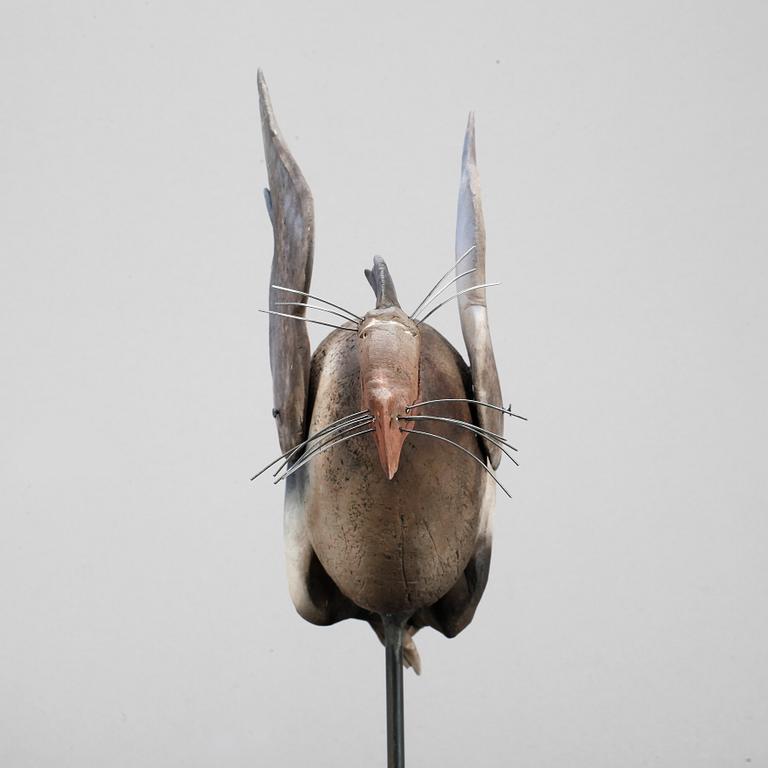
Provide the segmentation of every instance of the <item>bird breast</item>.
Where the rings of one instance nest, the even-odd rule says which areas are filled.
[[[408,434],[399,458],[399,468],[391,480],[383,471],[373,432],[343,441],[313,458],[299,471],[311,543],[323,567],[343,593],[361,607],[380,613],[409,611],[430,605],[449,590],[464,570],[474,550],[482,515],[487,475],[477,462],[447,442],[417,434]],[[320,345],[313,358],[310,381],[310,435],[332,422],[365,407],[358,335],[335,331]],[[435,330],[422,324],[418,363],[418,389],[409,391],[408,398],[467,398],[469,371],[457,351]],[[484,457],[475,434],[447,422],[419,422],[419,430],[448,438],[483,461]],[[429,413],[472,423],[467,403],[443,403]],[[362,374],[370,375],[370,366]]]

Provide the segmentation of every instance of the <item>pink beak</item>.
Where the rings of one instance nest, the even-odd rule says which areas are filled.
[[[397,472],[402,448],[408,434],[400,430],[401,425],[405,426],[405,422],[398,421],[399,410],[404,414],[404,409],[398,409],[395,402],[395,398],[390,395],[389,397],[377,397],[370,402],[370,410],[375,418],[374,426],[375,430],[374,436],[381,465],[387,477],[391,480]]]

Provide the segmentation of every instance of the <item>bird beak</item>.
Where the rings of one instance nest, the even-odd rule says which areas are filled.
[[[401,452],[407,433],[401,432],[398,417],[397,408],[393,407],[394,403],[390,399],[382,401],[371,403],[371,411],[375,418],[374,425],[375,430],[374,437],[381,465],[388,479],[392,480],[398,469]]]
[[[418,400],[419,388],[420,354],[420,335],[417,325],[397,305],[375,309],[367,313],[358,331],[357,345],[361,387],[361,407],[374,417],[374,437],[381,465],[387,478],[392,480],[398,469],[402,447],[408,434],[399,428],[408,422],[398,421],[398,417],[405,416],[407,407]],[[377,260],[374,266],[386,270],[386,266]],[[393,290],[390,281],[384,288]]]

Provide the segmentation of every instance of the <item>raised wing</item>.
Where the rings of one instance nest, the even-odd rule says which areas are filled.
[[[480,194],[479,177],[476,162],[474,116],[470,113],[464,143],[457,215],[456,244],[456,256],[457,260],[474,245],[474,249],[457,267],[457,274],[473,269],[477,270],[457,281],[457,291],[485,283],[485,231]],[[502,407],[501,392],[488,321],[485,288],[479,288],[462,294],[458,299],[462,331],[469,358],[474,394],[474,399]],[[478,407],[477,414],[480,426],[498,434],[503,434],[503,414],[493,409]],[[493,467],[497,469],[502,455],[500,449],[488,440],[483,440],[483,445]]]
[[[303,307],[279,305],[275,302],[296,300],[296,295],[272,289],[272,284],[305,292],[309,291],[312,271],[314,227],[314,208],[310,190],[296,162],[287,147],[276,122],[263,73],[258,71],[258,85],[263,137],[269,184],[265,196],[274,234],[274,252],[271,271],[269,309],[303,317],[306,311]],[[309,338],[305,322],[270,314],[269,325],[270,362],[273,381],[274,416],[276,420],[281,450],[286,451],[304,439],[306,428],[306,410],[311,354]]]

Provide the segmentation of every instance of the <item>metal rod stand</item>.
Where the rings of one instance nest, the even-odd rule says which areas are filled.
[[[383,615],[386,664],[386,697],[387,719],[387,740],[388,768],[404,768],[404,712],[403,689],[403,638],[405,621],[401,616]]]

